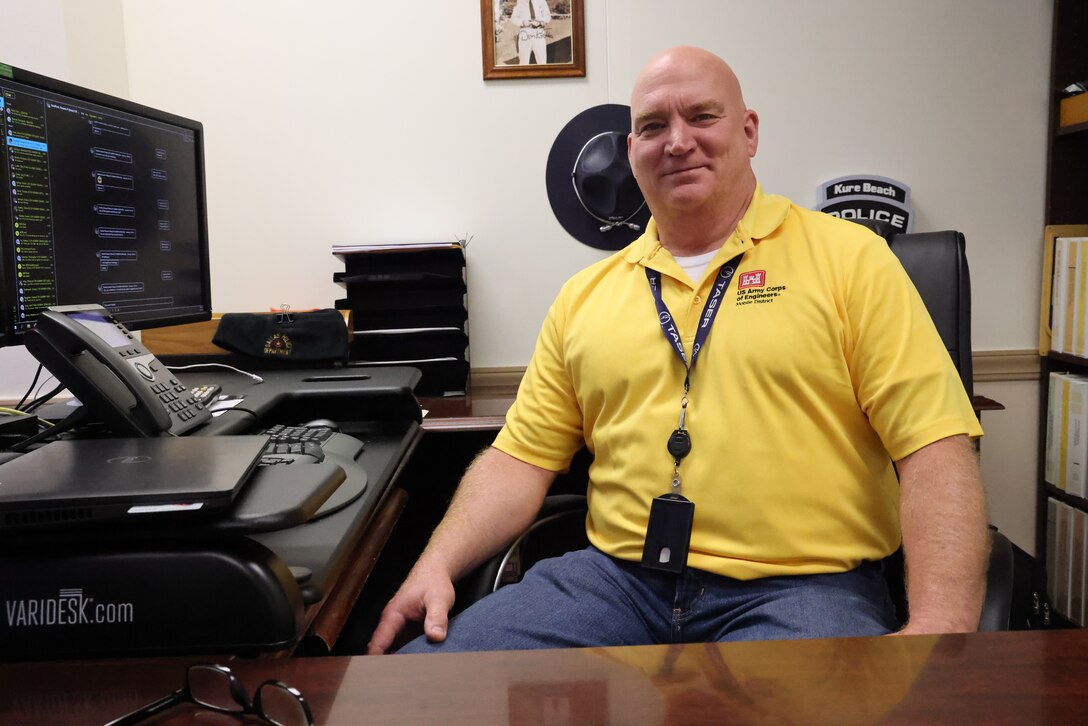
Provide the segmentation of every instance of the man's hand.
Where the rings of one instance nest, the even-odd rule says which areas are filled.
[[[442,642],[446,637],[448,622],[448,613],[455,600],[454,586],[448,575],[433,571],[421,570],[417,567],[409,576],[396,594],[383,610],[380,620],[368,645],[368,655],[379,655],[388,652],[398,635],[409,622],[423,621],[425,635],[431,642]]]
[[[445,516],[436,529],[423,553],[396,594],[384,610],[368,646],[368,654],[382,654],[390,649],[398,635],[409,622],[423,622],[425,636],[434,643],[446,638],[449,611],[455,600],[453,582],[504,548],[531,524],[556,473],[521,461],[497,449],[488,448],[477,457],[462,480]]]

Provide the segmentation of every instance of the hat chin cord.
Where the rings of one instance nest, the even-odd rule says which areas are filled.
[[[635,223],[624,220],[625,221],[620,221],[603,225],[598,229],[602,232],[607,232],[619,226],[626,226],[635,231],[641,231],[641,226]]]
[[[633,218],[638,215],[646,204],[645,199],[640,205],[632,214],[622,220],[614,221],[603,218],[593,213],[585,204],[579,191],[572,172],[571,177],[572,185],[576,199],[582,207],[585,212],[598,221],[604,223],[599,227],[599,231],[603,233],[608,232],[618,227],[625,226],[634,231],[641,231],[641,227],[639,224],[629,221]]]

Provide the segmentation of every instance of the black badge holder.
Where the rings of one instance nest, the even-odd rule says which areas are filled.
[[[679,574],[685,568],[693,525],[694,503],[679,494],[669,493],[657,497],[652,500],[642,560],[642,565],[648,568]]]

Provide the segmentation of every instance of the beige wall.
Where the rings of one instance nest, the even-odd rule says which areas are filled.
[[[555,291],[571,273],[602,256],[567,236],[552,215],[543,185],[545,159],[557,131],[577,112],[599,103],[625,103],[636,71],[652,52],[675,43],[702,44],[729,59],[744,83],[747,103],[761,115],[761,144],[755,167],[766,189],[811,206],[819,181],[850,173],[878,173],[911,185],[918,230],[956,228],[966,233],[973,276],[975,350],[1029,349],[1035,346],[1046,148],[1051,2],[1047,0],[917,0],[907,3],[838,0],[816,3],[799,0],[586,0],[587,78],[485,82],[481,78],[479,3],[421,0],[413,4],[314,0],[0,0],[7,22],[0,27],[0,61],[81,83],[203,121],[207,135],[208,195],[215,307],[220,311],[329,305],[341,292],[330,280],[337,266],[328,249],[333,244],[474,238],[468,250],[472,358],[475,367],[524,366],[539,323]],[[984,468],[995,520],[1022,546],[1031,547],[1036,444],[1018,422],[1036,420],[1036,392],[1029,382],[994,383],[984,389],[1010,409],[985,416]],[[0,398],[23,393],[33,367],[18,352],[0,351]]]
[[[983,481],[986,487],[991,520],[1014,542],[1033,554],[1035,550],[1035,485],[1037,480],[1038,412],[1039,384],[1037,380],[976,383],[976,393],[996,400],[1007,407],[1004,411],[984,412],[981,419],[985,435],[981,444],[981,461]]]

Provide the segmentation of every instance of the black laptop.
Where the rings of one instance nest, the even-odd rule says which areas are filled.
[[[261,436],[233,436],[91,439],[55,441],[0,466],[0,529],[18,529],[95,522],[148,520],[158,515],[209,514],[228,507],[259,461],[269,437]]]

